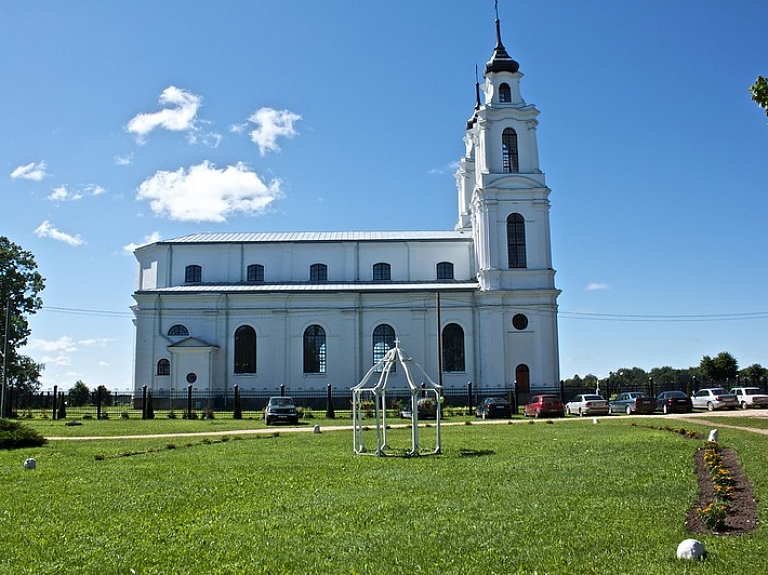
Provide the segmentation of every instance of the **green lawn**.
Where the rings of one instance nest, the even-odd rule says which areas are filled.
[[[676,545],[687,536],[683,522],[689,506],[698,498],[692,456],[702,442],[644,425],[668,425],[669,421],[611,418],[594,425],[588,420],[443,427],[443,455],[412,458],[354,456],[351,430],[326,431],[320,434],[280,432],[259,436],[81,441],[56,441],[37,449],[0,452],[0,573],[100,574],[379,573],[523,573],[754,574],[765,572],[766,528],[742,537],[698,536],[708,547],[710,558],[697,565],[675,560]],[[738,450],[754,486],[764,520],[768,498],[768,438],[721,428],[720,443]],[[389,430],[392,446],[408,446],[409,430]],[[215,421],[185,421],[190,431],[220,430]],[[31,455],[39,461],[36,471],[24,471],[22,461]],[[423,429],[424,444],[434,439],[434,427]],[[117,421],[93,422],[93,429],[104,429]],[[152,433],[180,423],[161,421]]]

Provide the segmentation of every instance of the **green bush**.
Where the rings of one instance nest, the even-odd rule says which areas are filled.
[[[39,432],[31,428],[16,421],[12,421],[7,419],[0,419],[0,449],[14,449],[28,447],[38,447],[44,445],[47,441]]]

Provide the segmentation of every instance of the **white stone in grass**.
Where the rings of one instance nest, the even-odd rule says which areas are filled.
[[[313,429],[313,433],[319,434],[321,431],[320,432],[320,427],[319,425],[315,425]]]
[[[695,539],[686,539],[679,544],[677,548],[677,559],[705,559],[706,553],[703,543]]]
[[[597,417],[593,417],[593,424],[598,424],[599,421]]]
[[[715,442],[715,444],[718,440],[718,430],[716,429],[712,429],[709,434],[708,441],[711,442]]]
[[[33,458],[27,458],[24,462],[23,467],[24,465],[24,469],[30,470],[36,468],[36,460]]]

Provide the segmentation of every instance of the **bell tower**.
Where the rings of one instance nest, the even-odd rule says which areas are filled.
[[[475,244],[476,272],[482,290],[542,289],[555,291],[552,265],[549,217],[549,189],[540,170],[536,132],[538,111],[534,105],[525,103],[520,91],[520,81],[523,76],[516,61],[508,54],[502,42],[500,21],[496,15],[496,45],[483,71],[484,83],[476,83],[476,103],[474,111],[467,123],[464,139],[465,152],[456,175],[459,200],[459,219],[456,229],[472,230]]]

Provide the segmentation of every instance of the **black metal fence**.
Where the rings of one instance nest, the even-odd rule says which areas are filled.
[[[337,411],[345,412],[351,409],[352,389],[328,385],[326,390],[299,390],[282,386],[276,390],[240,390],[236,387],[225,393],[192,389],[171,391],[167,390],[152,392],[145,388],[137,394],[132,391],[105,391],[96,394],[95,401],[86,405],[73,405],[67,394],[54,391],[16,397],[12,404],[13,414],[19,417],[34,417],[40,415],[53,418],[74,417],[112,418],[117,417],[146,418],[148,409],[164,412],[167,417],[191,418],[233,415],[237,408],[244,418],[260,417],[270,397],[277,395],[289,395],[304,414],[315,411],[333,414]],[[684,386],[649,380],[646,385],[609,386],[604,379],[599,386],[582,387],[559,385],[527,391],[505,386],[477,388],[470,382],[462,388],[443,389],[443,411],[474,414],[474,407],[487,397],[502,397],[511,402],[514,414],[536,394],[546,393],[558,395],[565,403],[578,394],[598,393],[607,399],[623,391],[643,391],[654,397],[663,391],[678,389],[690,395],[700,388],[721,385],[715,382],[696,380]],[[410,394],[406,388],[387,389],[389,408],[396,409],[406,404]],[[766,384],[763,380],[757,385],[766,393]]]

